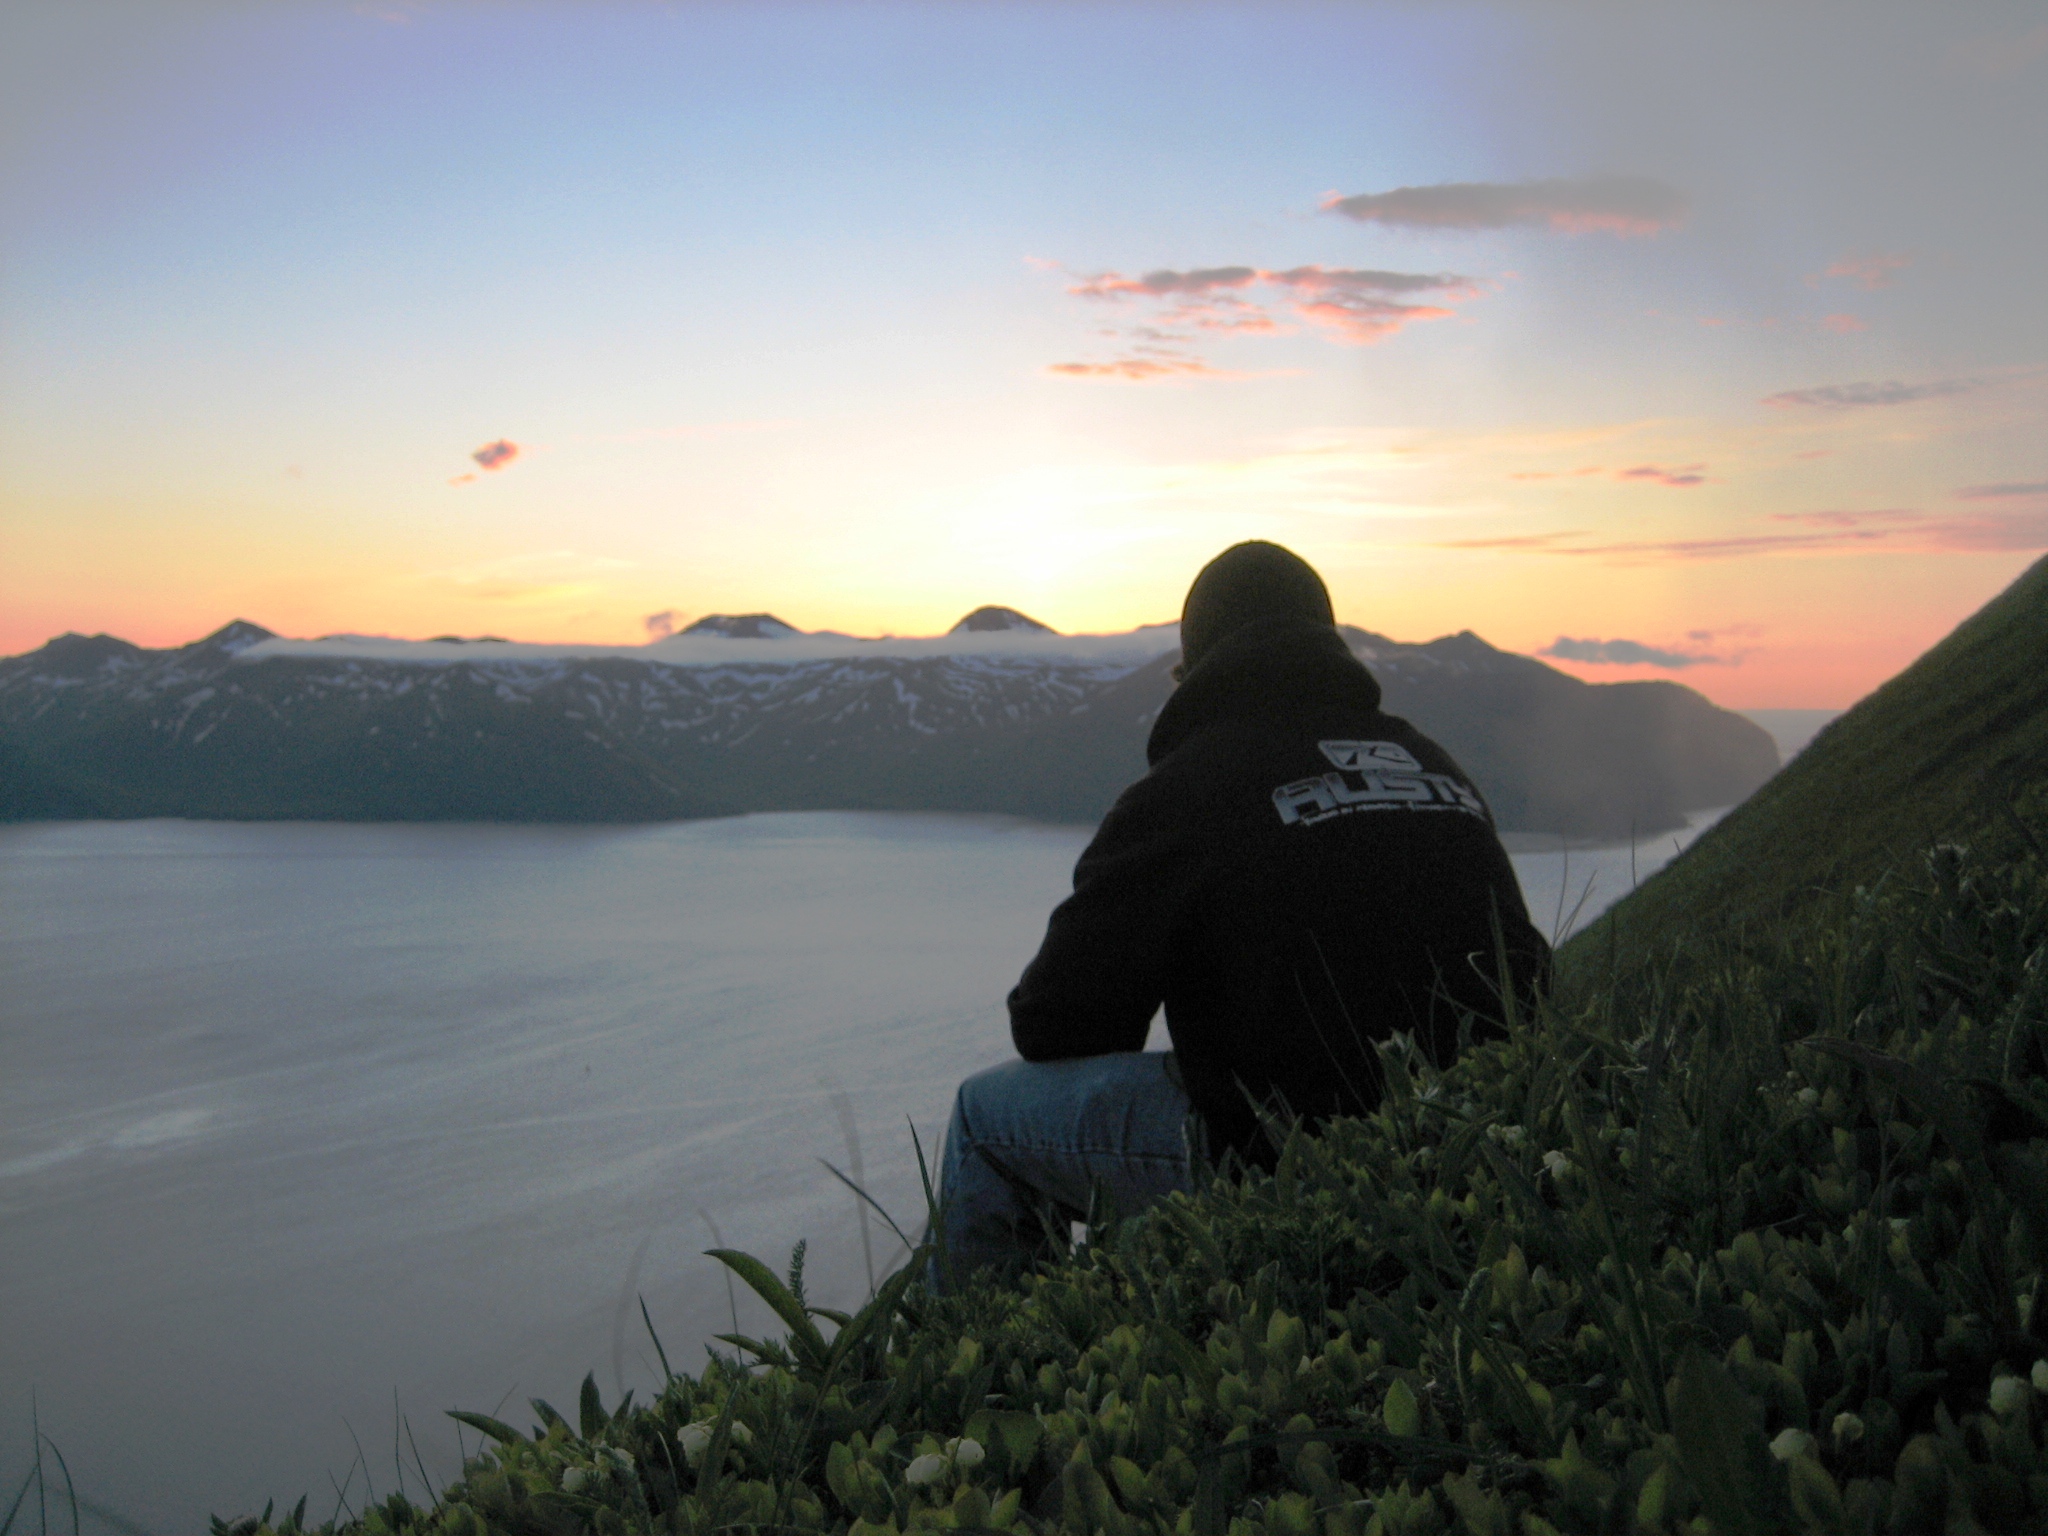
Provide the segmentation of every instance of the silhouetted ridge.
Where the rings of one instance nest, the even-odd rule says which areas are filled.
[[[754,638],[777,639],[799,636],[802,632],[771,614],[753,613],[741,615],[712,614],[698,620],[679,633],[721,636],[725,638]]]
[[[155,653],[108,634],[88,636],[74,632],[68,632],[51,640],[26,658],[34,663],[37,675],[50,678],[81,679],[100,673],[141,664]]]
[[[1052,628],[1012,608],[995,605],[985,605],[972,611],[950,628],[949,634],[1014,631],[1057,634]]]
[[[192,652],[210,652],[232,656],[263,641],[276,638],[275,632],[248,621],[237,619],[229,623],[185,649]]]

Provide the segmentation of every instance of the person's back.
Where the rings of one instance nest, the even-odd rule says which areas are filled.
[[[1259,1108],[1317,1119],[1370,1110],[1381,1094],[1376,1043],[1404,1030],[1447,1065],[1464,1030],[1498,1033],[1507,989],[1529,998],[1547,973],[1550,951],[1532,925],[1483,799],[1447,753],[1403,720],[1381,713],[1379,688],[1337,632],[1320,578],[1287,550],[1256,542],[1226,550],[1196,578],[1182,619],[1183,681],[1156,721],[1147,750],[1151,770],[1120,797],[1076,867],[1074,893],[1053,912],[1044,943],[1009,999],[1013,1037],[1022,1060],[967,1080],[957,1103],[946,1158],[946,1247],[965,1265],[1012,1261],[1029,1246],[1034,1201],[1073,1214],[1103,1190],[1126,1213],[1187,1182],[1187,1150],[1170,1118],[1195,1110],[1211,1154],[1230,1148],[1255,1163],[1270,1160]],[[1150,1020],[1164,1003],[1173,1057],[1142,1054]]]
[[[1009,1000],[1015,1045],[1027,1061],[1141,1049],[1152,1013],[1162,1001],[1184,1085],[1218,1146],[1264,1160],[1251,1103],[1274,1103],[1312,1119],[1369,1110],[1378,1099],[1376,1041],[1410,1031],[1439,1064],[1448,1064],[1467,1018],[1484,1034],[1499,1029],[1502,952],[1525,995],[1548,960],[1481,798],[1449,755],[1405,721],[1379,712],[1379,688],[1330,625],[1272,617],[1236,629],[1201,658],[1161,714],[1151,738],[1152,770],[1120,799],[1077,868],[1075,895],[1054,914],[1045,943]]]

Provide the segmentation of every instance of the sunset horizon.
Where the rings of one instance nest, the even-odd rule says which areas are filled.
[[[804,630],[932,634],[979,603],[1010,604],[1065,632],[1112,632],[1173,617],[1193,571],[1232,541],[1272,538],[1320,569],[1344,621],[1412,642],[1467,629],[1593,682],[1668,676],[1735,707],[1844,707],[1898,672],[2048,549],[2041,201],[2016,194],[2042,127],[2048,28],[2012,8],[1782,15],[1259,7],[1102,8],[363,6],[89,6],[10,18],[0,202],[10,344],[0,362],[0,653],[20,654],[67,630],[179,645],[240,614],[283,633],[491,634],[548,643],[636,644],[649,614],[771,610]]]

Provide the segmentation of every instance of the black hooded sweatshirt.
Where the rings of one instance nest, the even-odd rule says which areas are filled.
[[[1403,719],[1380,712],[1380,688],[1334,628],[1303,619],[1268,617],[1227,634],[1194,666],[1158,716],[1148,742],[1149,772],[1120,796],[1076,866],[1073,893],[1052,913],[1044,943],[1008,999],[1014,1043],[1025,1060],[1044,1061],[1139,1050],[1162,1001],[1182,1078],[1216,1153],[1227,1147],[1270,1167],[1254,1103],[1316,1119],[1371,1110],[1382,1090],[1373,1042],[1407,1030],[1440,1066],[1451,1060],[1465,1019],[1477,1038],[1499,1035],[1504,1014],[1499,958],[1505,952],[1512,988],[1524,1000],[1547,978],[1550,948],[1530,923],[1516,879],[1482,799],[1449,754]]]

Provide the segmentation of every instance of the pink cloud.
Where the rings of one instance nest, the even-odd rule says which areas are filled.
[[[498,471],[518,457],[521,451],[519,445],[507,439],[498,439],[474,451],[470,457],[486,471]]]
[[[1154,297],[1207,295],[1218,290],[1241,288],[1259,280],[1262,276],[1256,269],[1241,266],[1181,271],[1159,269],[1134,279],[1110,271],[1088,279],[1067,290],[1074,295],[1093,298],[1119,299],[1133,296]]]
[[[1290,298],[1295,314],[1344,344],[1363,345],[1383,340],[1410,323],[1451,317],[1454,312],[1440,304],[1401,302],[1389,295],[1440,294],[1446,299],[1471,298],[1481,290],[1473,279],[1452,273],[1410,273],[1368,269],[1331,268],[1313,264],[1278,271],[1240,265],[1190,270],[1159,269],[1135,278],[1111,271],[1086,278],[1068,290],[1078,297],[1119,302],[1135,299],[1159,300],[1168,305],[1162,317],[1168,325],[1235,335],[1274,335],[1285,331],[1266,310],[1241,294],[1252,286],[1276,289]]]
[[[1175,304],[1164,317],[1169,324],[1189,326],[1201,330],[1241,335],[1271,335],[1283,333],[1283,328],[1259,305],[1225,294],[1215,294],[1201,300]]]
[[[1229,379],[1243,376],[1214,368],[1198,359],[1183,357],[1147,356],[1122,358],[1100,363],[1071,362],[1048,365],[1046,372],[1062,377],[1112,380],[1141,383],[1172,379],[1199,378]]]
[[[1451,273],[1417,274],[1307,266],[1262,274],[1264,281],[1293,293],[1297,315],[1329,331],[1337,341],[1353,345],[1368,345],[1390,337],[1406,325],[1420,321],[1451,318],[1456,312],[1439,304],[1401,303],[1383,296],[1389,293],[1439,292],[1448,298],[1472,297],[1479,289],[1472,280]]]
[[[1669,185],[1649,178],[1612,176],[1575,179],[1556,178],[1513,184],[1449,183],[1397,188],[1388,192],[1326,198],[1323,208],[1360,221],[1419,228],[1471,230],[1537,225],[1561,233],[1602,232],[1625,235],[1652,235],[1681,223],[1688,209],[1684,196]]]
[[[1370,345],[1395,334],[1407,324],[1427,320],[1452,318],[1456,311],[1436,305],[1404,305],[1385,300],[1344,295],[1297,304],[1295,311],[1304,318],[1327,329],[1337,341],[1352,345]]]
[[[1911,266],[1914,258],[1903,254],[1876,253],[1868,256],[1843,258],[1831,264],[1820,273],[1808,277],[1807,281],[1812,287],[1827,279],[1845,280],[1866,291],[1873,291],[1890,286],[1895,281],[1894,274]]]
[[[1869,328],[1867,323],[1855,315],[1844,313],[1834,313],[1822,317],[1818,322],[1821,328],[1835,334],[1846,334],[1865,331]]]

